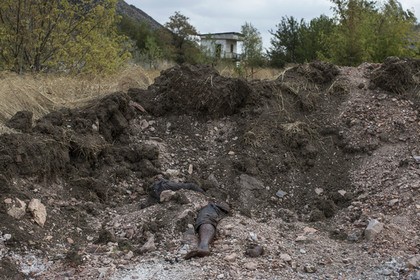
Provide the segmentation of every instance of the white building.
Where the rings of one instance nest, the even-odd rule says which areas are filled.
[[[239,49],[240,45],[238,43],[242,42],[243,38],[243,34],[236,32],[226,32],[224,33],[200,34],[201,44],[202,47],[209,57],[213,57],[218,59],[223,58],[239,60],[241,55]]]

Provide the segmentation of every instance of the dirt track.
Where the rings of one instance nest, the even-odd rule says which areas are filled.
[[[0,217],[4,222],[0,228],[0,274],[9,279],[99,279],[260,279],[419,279],[420,229],[420,163],[415,160],[420,154],[419,76],[420,62],[390,59],[381,65],[364,64],[356,68],[338,67],[324,63],[312,63],[289,69],[275,81],[246,81],[223,77],[209,67],[179,66],[164,71],[148,90],[130,89],[127,94],[116,93],[85,108],[54,112],[32,124],[30,114],[18,114],[8,124],[25,133],[0,136],[0,174],[1,196]],[[210,199],[223,200],[231,205],[234,214],[222,221],[210,258],[187,261],[181,258],[195,243],[191,231],[197,212]],[[180,190],[166,202],[146,207],[148,187],[159,177],[182,182],[194,182],[205,190],[205,194]],[[40,199],[47,211],[46,223],[41,227],[27,210],[18,218],[10,217],[10,209],[21,204],[16,198],[28,204],[33,198]],[[255,243],[264,246],[265,254],[257,259],[244,256],[247,247]],[[384,228],[371,236],[365,230],[371,220],[377,220]]]

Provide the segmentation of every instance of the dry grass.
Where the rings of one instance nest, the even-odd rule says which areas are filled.
[[[254,71],[253,77],[251,77],[250,70],[245,71],[242,75],[240,75],[233,65],[219,65],[215,67],[219,72],[222,76],[233,78],[236,78],[241,76],[250,80],[254,79],[259,80],[273,80],[277,79],[282,72],[284,70],[272,68],[255,68]]]
[[[296,121],[294,122],[281,124],[281,127],[284,133],[283,134],[284,139],[286,143],[293,143],[299,139],[306,138],[313,139],[311,140],[318,139],[318,136],[316,130],[312,128],[310,124],[305,122],[300,121]]]
[[[5,72],[0,73],[0,122],[8,119],[18,111],[23,110],[28,110],[34,112],[34,118],[38,118],[51,111],[64,107],[70,108],[82,105],[88,101],[100,96],[117,91],[126,91],[130,88],[147,88],[161,72],[158,70],[147,70],[135,65],[131,65],[114,75],[105,77],[93,76],[75,76],[48,74],[28,75],[18,75],[13,73]]]
[[[286,133],[289,134],[293,135],[298,134],[303,134],[306,132],[310,132],[311,130],[308,124],[304,122],[298,121],[296,121],[292,123],[285,123],[281,125],[281,126]]]
[[[267,80],[273,80],[277,79],[282,72],[284,70],[272,68],[258,68],[254,70],[254,79]]]
[[[6,126],[1,123],[0,124],[0,136],[1,134],[5,134],[7,133],[12,134],[19,133],[19,131],[12,129]]]

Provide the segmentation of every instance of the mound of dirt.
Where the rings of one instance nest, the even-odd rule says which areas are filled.
[[[18,111],[12,118],[6,122],[6,126],[26,133],[30,131],[32,127],[32,123],[33,113],[28,111]]]
[[[403,94],[407,92],[409,93],[420,94],[420,59],[402,59],[395,57],[387,58],[381,66],[372,72],[371,77],[371,83],[377,87],[396,94]]]
[[[214,68],[207,66],[182,65],[171,68],[162,72],[161,75],[149,89],[151,91],[153,102],[144,103],[146,110],[156,115],[166,115],[171,114],[180,115],[184,114],[191,115],[196,115],[212,117],[219,117],[228,116],[239,112],[240,109],[245,106],[248,98],[252,93],[250,86],[243,79],[232,79],[221,76]]]
[[[319,84],[325,84],[331,82],[339,73],[339,68],[335,65],[331,63],[320,61],[316,61],[309,63],[300,65],[293,68],[287,71],[286,72],[286,76],[292,76],[296,74],[304,76],[308,80],[314,83]]]
[[[110,189],[109,183],[117,181],[131,173],[138,174],[134,177],[147,178],[156,175],[158,171],[153,161],[157,160],[159,153],[155,146],[136,144],[127,145],[129,123],[135,116],[134,108],[129,105],[129,97],[121,93],[116,93],[83,108],[71,110],[65,109],[51,113],[37,121],[31,133],[0,135],[0,173],[6,178],[25,177],[48,182],[60,179],[69,180],[71,191],[76,198],[90,201],[108,201],[120,192],[117,188]],[[2,198],[13,193],[13,188],[9,188],[7,192],[2,192]]]
[[[374,65],[363,65],[357,68],[337,67],[327,63],[316,62],[289,69],[276,81],[247,81],[223,77],[210,67],[185,65],[166,70],[148,90],[131,89],[128,94],[116,93],[78,109],[53,112],[40,119],[27,133],[0,135],[0,219],[5,222],[0,224],[0,268],[7,276],[21,273],[38,279],[142,279],[153,277],[160,279],[185,279],[193,277],[203,279],[278,279],[312,278],[381,279],[391,274],[396,280],[413,275],[419,249],[420,170],[417,160],[420,153],[420,121],[418,108],[413,102],[378,88],[365,87]],[[201,260],[184,261],[183,257],[196,243],[193,226],[199,209],[210,201],[224,201],[232,208],[232,215],[221,221],[211,256]],[[155,203],[150,203],[150,193],[157,179],[162,182],[189,183],[201,192],[174,188],[155,195]],[[47,210],[46,222],[41,226],[36,224],[34,212],[25,208],[34,198],[42,202]],[[245,254],[246,249],[261,245],[265,254],[251,259]],[[369,224],[379,225],[379,229],[368,229]],[[9,263],[17,264],[7,269]]]
[[[66,169],[66,164],[70,162],[69,150],[65,143],[55,141],[49,137],[44,135],[18,134],[6,134],[0,136],[0,173],[7,177],[11,178],[15,176],[38,176],[41,180],[45,179],[49,180],[65,173]]]

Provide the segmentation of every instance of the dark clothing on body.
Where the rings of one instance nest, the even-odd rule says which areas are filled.
[[[225,217],[229,214],[230,210],[229,206],[225,203],[211,203],[201,209],[198,214],[195,225],[194,227],[196,232],[198,232],[200,226],[204,224],[210,224],[214,226],[216,228],[221,219]]]

